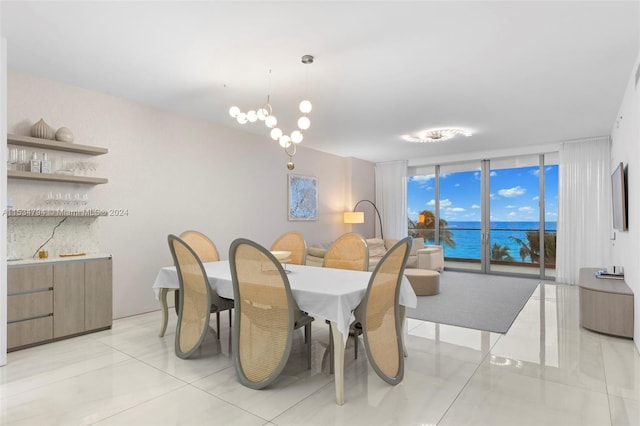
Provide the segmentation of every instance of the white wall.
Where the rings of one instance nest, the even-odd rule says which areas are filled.
[[[633,68],[618,115],[612,129],[611,170],[615,170],[615,165],[621,162],[628,168],[628,232],[616,232],[616,238],[612,243],[612,264],[625,267],[625,280],[634,292],[634,339],[636,346],[640,352],[640,265],[638,261],[638,253],[640,253],[640,82],[636,88],[635,77],[636,71],[640,65],[640,54]]]
[[[159,267],[172,263],[166,239],[169,233],[179,233],[187,229],[197,229],[209,235],[217,245],[222,258],[228,258],[228,246],[236,237],[248,237],[268,246],[279,235],[289,230],[301,230],[309,244],[333,240],[348,229],[342,222],[342,211],[351,207],[347,169],[352,160],[300,147],[295,158],[295,173],[317,176],[319,184],[319,220],[310,222],[287,222],[287,155],[266,135],[258,136],[173,113],[156,109],[127,100],[11,71],[8,75],[8,132],[26,135],[32,123],[42,118],[54,128],[65,126],[73,131],[76,143],[106,147],[110,153],[96,158],[99,163],[97,175],[109,178],[109,184],[92,187],[70,184],[19,183],[20,198],[32,199],[48,190],[89,192],[91,204],[98,207],[128,210],[128,216],[97,218],[100,250],[113,254],[114,277],[114,314],[115,318],[158,309],[151,287]],[[359,182],[373,193],[374,178],[358,163],[349,178]],[[17,183],[9,181],[9,193]]]
[[[7,83],[6,50],[7,44],[5,38],[0,38],[0,146],[0,175],[6,175],[6,139]],[[7,286],[6,261],[7,255],[6,244],[0,244],[0,366],[6,365],[7,359],[6,352],[7,348]],[[0,179],[0,209],[5,209],[7,200],[6,179]],[[6,229],[7,223],[5,214],[0,219],[0,241],[6,241],[7,235]]]
[[[375,164],[356,158],[349,158],[347,165],[347,197],[345,211],[351,211],[359,200],[369,200],[375,203],[375,185],[371,185],[371,182],[375,182]],[[361,234],[366,238],[375,238],[374,231],[380,236],[380,229],[378,219],[372,206],[368,203],[361,203],[358,207],[357,211],[365,213],[365,223],[361,224],[353,224],[347,225],[349,231],[357,232]]]

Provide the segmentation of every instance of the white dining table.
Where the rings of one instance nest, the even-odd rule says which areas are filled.
[[[324,318],[330,321],[334,347],[334,367],[336,394],[336,403],[341,406],[344,402],[344,352],[349,334],[349,327],[355,318],[353,312],[364,298],[371,274],[370,272],[297,265],[286,265],[287,273],[293,297],[301,310],[314,317]],[[233,287],[229,261],[203,263],[211,288],[221,297],[233,299]],[[168,266],[160,269],[153,285],[153,289],[163,308],[163,320],[160,336],[164,335],[168,319],[168,307],[166,299],[168,291],[178,289],[179,283],[175,266]],[[402,276],[399,301],[404,314],[404,307],[416,308],[417,304],[417,297],[407,278]]]

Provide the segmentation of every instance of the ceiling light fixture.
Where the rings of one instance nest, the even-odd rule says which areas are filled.
[[[431,142],[440,142],[448,140],[458,135],[471,136],[473,134],[468,130],[452,128],[448,128],[444,129],[432,129],[420,132],[416,134],[406,135],[401,136],[405,141],[412,142],[424,143]]]
[[[311,123],[308,115],[312,110],[312,103],[308,100],[303,100],[299,105],[299,110],[302,115],[297,121],[297,125],[298,129],[294,130],[289,134],[285,134],[277,125],[278,121],[273,114],[273,109],[270,103],[270,93],[267,94],[267,103],[257,110],[251,110],[245,113],[239,107],[235,106],[230,107],[229,112],[230,116],[235,119],[240,124],[253,123],[257,121],[264,121],[266,127],[270,129],[270,137],[279,143],[289,157],[289,161],[286,166],[290,170],[294,169],[293,157],[296,152],[296,145],[302,142],[304,138],[302,131],[308,129]],[[314,56],[305,54],[302,58],[302,63],[307,65],[314,63]],[[308,89],[308,69],[306,85]],[[270,69],[269,74],[272,74]]]

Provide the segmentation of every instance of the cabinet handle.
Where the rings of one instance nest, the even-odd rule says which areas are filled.
[[[53,291],[53,287],[51,286],[49,287],[41,288],[28,290],[12,293],[7,293],[7,296],[21,295],[26,294],[36,293],[49,291]]]
[[[49,314],[45,314],[31,317],[23,318],[16,320],[9,320],[8,319],[7,324],[22,322],[37,319],[44,318],[48,317],[53,316],[53,313],[47,313]]]

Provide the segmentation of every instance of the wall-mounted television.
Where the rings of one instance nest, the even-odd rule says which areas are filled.
[[[628,229],[627,218],[627,196],[626,173],[622,161],[611,175],[612,187],[613,228],[620,231],[625,231]]]

